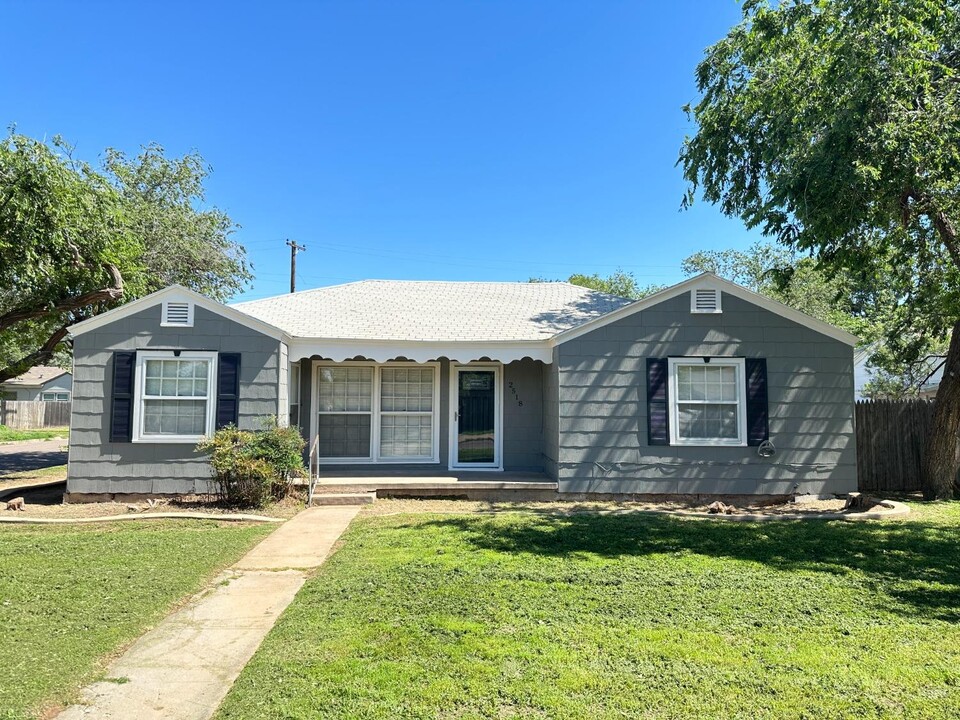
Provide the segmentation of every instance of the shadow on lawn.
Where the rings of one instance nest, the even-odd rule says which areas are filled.
[[[684,553],[757,562],[779,570],[802,570],[842,574],[854,571],[863,572],[869,581],[882,585],[883,592],[907,605],[910,614],[953,622],[960,621],[960,527],[914,522],[909,523],[821,521],[783,521],[758,524],[717,520],[698,520],[643,514],[604,515],[583,513],[579,514],[526,516],[521,522],[505,517],[460,516],[432,520],[429,524],[454,529],[474,547],[512,553],[528,553],[561,557],[587,553],[605,557]]]

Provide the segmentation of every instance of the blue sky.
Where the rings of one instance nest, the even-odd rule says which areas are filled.
[[[257,277],[245,299],[287,291],[290,253],[282,241],[292,237],[309,249],[298,258],[298,290],[363,278],[513,280],[628,269],[643,283],[679,281],[681,259],[697,250],[747,246],[758,237],[702,201],[687,213],[678,211],[685,184],[675,163],[682,138],[693,130],[680,108],[695,98],[694,69],[704,50],[740,18],[735,0],[534,2],[378,1],[223,3],[52,3],[38,1],[5,3],[0,120],[33,137],[64,135],[83,159],[95,160],[107,145],[132,152],[154,140],[176,155],[196,148],[213,167],[207,198],[241,224],[237,237],[248,249]]]

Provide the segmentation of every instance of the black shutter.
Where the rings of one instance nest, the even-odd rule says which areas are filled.
[[[113,357],[113,371],[111,407],[110,442],[132,442],[134,389],[136,357],[136,352],[114,352]]]
[[[647,358],[647,403],[648,445],[669,445],[668,372],[668,359]]]
[[[768,421],[768,399],[766,359],[749,358],[745,360],[746,390],[747,443],[750,446],[757,446],[769,438]]]
[[[216,419],[216,428],[218,429],[231,424],[238,425],[239,395],[240,353],[219,353]]]

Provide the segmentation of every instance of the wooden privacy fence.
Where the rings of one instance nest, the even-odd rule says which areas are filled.
[[[901,401],[882,400],[857,402],[855,412],[857,444],[859,489],[863,491],[913,491],[921,489],[921,465],[927,440],[932,430],[934,405],[931,401],[917,399]]]
[[[70,423],[71,401],[8,401],[0,401],[0,425],[18,429],[34,429],[48,427],[67,427]]]

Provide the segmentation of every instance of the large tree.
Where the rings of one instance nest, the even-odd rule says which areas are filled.
[[[823,266],[874,280],[890,297],[888,339],[903,357],[919,354],[932,338],[951,337],[944,376],[937,396],[934,426],[923,465],[926,497],[952,497],[958,469],[957,438],[960,427],[960,241],[956,232],[960,218],[960,18],[957,0],[782,0],[774,4],[761,0],[743,3],[743,21],[707,51],[695,74],[701,97],[689,110],[696,125],[696,134],[685,141],[679,160],[690,186],[686,203],[697,194],[796,250],[812,253]]]
[[[31,366],[51,362],[65,348],[69,325],[175,282],[220,299],[228,298],[251,278],[243,249],[230,238],[236,225],[221,210],[205,207],[203,182],[209,171],[198,153],[168,159],[159,145],[148,145],[134,159],[108,149],[100,170],[71,157],[70,148],[58,138],[47,144],[12,132],[0,145],[0,382],[15,376]]]

